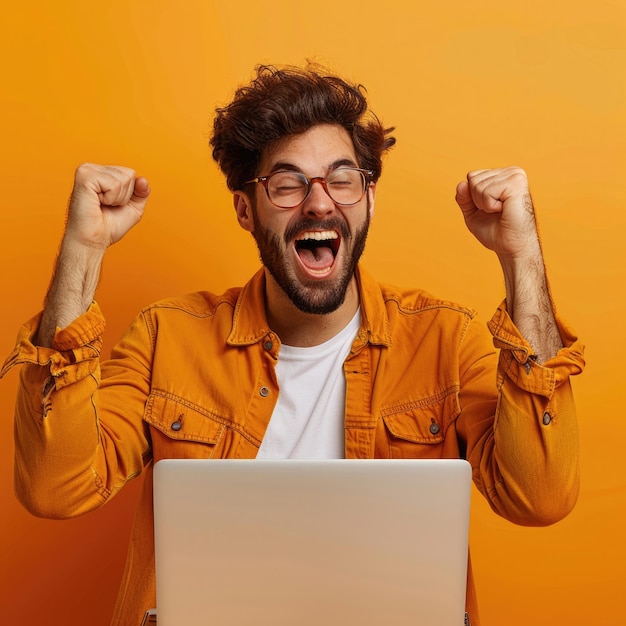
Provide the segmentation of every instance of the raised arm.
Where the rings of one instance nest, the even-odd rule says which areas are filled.
[[[584,366],[583,345],[561,318],[556,320],[549,292],[533,206],[525,172],[516,166],[500,169],[471,171],[457,187],[456,198],[469,229],[482,244],[496,253],[503,270],[506,289],[506,311],[500,307],[488,325],[499,353],[497,380],[498,399],[494,415],[486,418],[481,412],[485,391],[480,391],[472,397],[472,387],[480,378],[471,379],[480,369],[466,368],[466,382],[461,384],[462,413],[457,422],[459,437],[467,446],[467,457],[475,469],[474,482],[496,512],[516,523],[528,525],[547,525],[562,519],[574,506],[579,492],[579,452],[577,419],[569,377],[580,373]]]
[[[97,305],[92,304],[103,257],[108,247],[119,240],[141,219],[150,190],[146,178],[137,178],[132,169],[86,164],[77,169],[67,217],[66,228],[43,312],[27,321],[20,329],[16,346],[0,370],[0,377],[16,365],[22,364],[15,411],[15,490],[18,498],[32,514],[53,518],[72,517],[102,505],[130,479],[141,472],[149,448],[141,418],[149,390],[151,347],[148,328],[139,319],[125,366],[114,371],[115,375],[102,374],[100,360],[104,319]],[[124,394],[118,391],[120,385],[125,388]]]
[[[36,342],[41,346],[50,347],[57,327],[64,328],[86,311],[93,300],[99,277],[102,260],[107,248],[122,238],[141,218],[150,192],[148,182],[144,177],[136,178],[135,172],[130,168],[83,164],[76,169],[74,185],[69,205],[66,227],[52,280],[48,292]]]
[[[471,171],[457,187],[456,200],[462,211],[467,227],[482,244],[497,254],[504,273],[507,309],[514,323],[533,349],[537,362],[542,363],[554,356],[562,346],[554,315],[547,284],[545,269],[526,172],[517,167]]]

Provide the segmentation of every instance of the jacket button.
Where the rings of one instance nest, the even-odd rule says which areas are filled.
[[[552,420],[551,415],[547,412],[545,412],[542,419],[543,424],[547,426],[548,425],[550,424]]]
[[[266,386],[264,386],[259,389],[259,393],[262,397],[266,397],[269,396],[270,391],[268,387]]]
[[[432,422],[429,428],[431,434],[436,435],[440,432],[440,428],[437,423]]]
[[[171,429],[174,431],[178,431],[182,429],[182,423],[179,421],[174,421],[171,425]]]
[[[271,340],[266,340],[264,343],[264,348],[266,351],[270,351],[272,348],[273,344]]]

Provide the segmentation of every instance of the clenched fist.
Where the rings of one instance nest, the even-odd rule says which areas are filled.
[[[507,168],[476,170],[469,173],[466,179],[458,184],[456,192],[456,201],[462,210],[466,224],[474,236],[485,246],[495,252],[502,261],[509,259],[513,260],[536,256],[540,251],[533,206],[529,190],[526,173],[520,167],[507,167]]]
[[[142,217],[150,190],[147,179],[141,177],[137,178],[135,172],[129,168],[117,166],[105,166],[86,163],[77,168],[69,208],[65,238],[88,247],[105,249],[122,238]]]

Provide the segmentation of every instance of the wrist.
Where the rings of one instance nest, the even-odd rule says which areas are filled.
[[[81,237],[74,236],[68,227],[61,242],[60,251],[59,256],[64,255],[73,257],[77,259],[82,259],[86,262],[96,262],[101,261],[110,243],[91,241]]]

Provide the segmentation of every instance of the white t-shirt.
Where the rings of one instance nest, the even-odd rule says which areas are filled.
[[[281,344],[276,370],[280,393],[256,458],[277,459],[294,458],[317,459],[336,459],[345,457],[345,379],[343,364],[357,335],[360,323],[360,309],[347,326],[334,337],[322,344],[311,347],[295,347]]]

